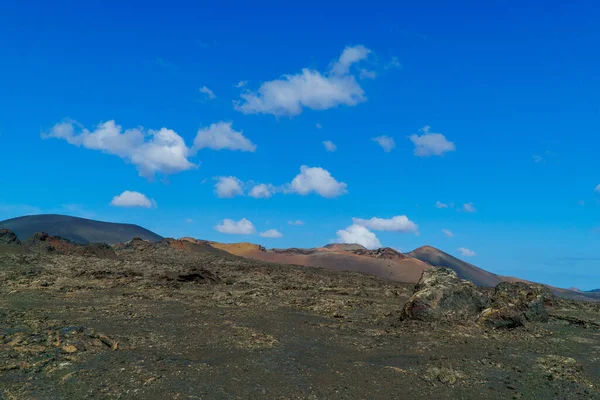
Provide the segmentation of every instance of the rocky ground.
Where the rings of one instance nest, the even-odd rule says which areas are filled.
[[[0,399],[79,399],[84,398],[177,399],[600,399],[600,309],[598,304],[548,298],[532,289],[510,287],[481,292],[442,270],[424,280],[413,296],[414,285],[395,283],[359,274],[262,263],[240,259],[196,244],[169,240],[158,244],[136,241],[111,250],[101,247],[88,252],[61,242],[60,246],[1,244],[0,249]],[[509,295],[523,301],[506,301]]]

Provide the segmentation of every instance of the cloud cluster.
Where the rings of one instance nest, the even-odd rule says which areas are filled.
[[[49,132],[41,134],[43,138],[57,138],[65,140],[70,144],[115,155],[135,165],[140,175],[149,178],[158,172],[166,174],[171,174],[195,168],[197,166],[188,160],[189,151],[182,137],[172,130],[165,128],[158,130],[151,130],[145,131],[142,127],[124,130],[112,120],[100,124],[91,132],[75,121],[67,121],[56,124]]]
[[[296,221],[291,220],[289,221],[288,222],[289,225],[294,225],[298,226],[300,225],[304,225],[304,222],[300,220],[296,220]]]
[[[304,195],[308,195],[314,193],[326,198],[332,198],[347,194],[347,187],[346,183],[337,181],[327,170],[319,167],[315,167],[301,166],[299,174],[289,183],[280,186],[276,186],[271,184],[249,182],[245,183],[233,176],[223,177],[217,177],[217,182],[215,186],[215,192],[219,198],[229,198],[237,196],[243,196],[245,192],[245,188],[250,188],[248,195],[255,198],[269,198],[277,193],[282,193]]]
[[[595,189],[594,188],[595,192],[600,193],[600,184],[598,185],[597,185]]]
[[[418,226],[405,215],[395,216],[389,219],[374,217],[368,220],[357,218],[353,218],[353,223],[369,229],[382,231],[403,232],[418,232]]]
[[[150,199],[145,195],[141,193],[134,191],[129,191],[127,190],[119,195],[113,198],[110,204],[116,207],[125,207],[130,208],[134,207],[149,208],[156,207],[156,202]]]
[[[379,144],[383,149],[386,152],[391,152],[396,146],[394,139],[389,136],[383,135],[373,138],[372,140]]]
[[[236,221],[230,219],[226,219],[222,220],[219,224],[214,227],[218,232],[226,234],[237,234],[248,235],[257,232],[252,222],[244,218],[240,219],[242,220]]]
[[[338,243],[359,244],[363,246],[368,249],[374,249],[382,247],[381,243],[375,234],[368,229],[360,225],[354,224],[342,230],[337,230],[337,239]]]
[[[408,136],[415,146],[414,153],[415,156],[423,157],[432,156],[440,156],[447,152],[455,151],[455,144],[447,140],[443,134],[437,133],[430,133],[430,126],[426,126],[420,129],[421,135],[415,134]]]
[[[299,115],[304,108],[315,110],[323,110],[333,108],[340,105],[353,106],[366,100],[363,89],[359,86],[354,75],[350,73],[351,66],[367,58],[371,51],[363,46],[347,46],[339,57],[325,74],[316,70],[305,68],[299,73],[285,75],[279,79],[263,82],[256,92],[246,91],[240,95],[242,100],[234,102],[234,108],[245,114],[271,114],[277,116],[292,116]]]
[[[454,237],[453,231],[452,233],[451,231],[446,229],[442,229],[442,232],[448,237]]]
[[[188,148],[183,138],[174,131],[166,128],[158,130],[146,130],[140,127],[125,130],[113,120],[101,123],[91,131],[75,121],[67,120],[52,127],[48,132],[42,133],[42,138],[54,138],[61,139],[72,145],[115,155],[136,166],[140,176],[150,179],[157,173],[172,174],[199,167],[188,159],[203,148],[253,151],[256,147],[239,132],[232,131],[230,122],[220,122],[199,130],[192,148]]]

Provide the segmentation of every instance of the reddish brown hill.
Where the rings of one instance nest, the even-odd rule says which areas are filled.
[[[408,257],[389,248],[369,251],[361,246],[355,245],[348,246],[340,245],[309,249],[277,249],[267,250],[261,246],[249,243],[241,243],[227,244],[210,242],[211,246],[242,257],[282,264],[290,264],[324,268],[339,271],[350,271],[366,273],[392,280],[406,282],[418,282],[422,272],[430,266],[422,261]]]
[[[484,270],[450,255],[440,250],[430,246],[424,246],[407,253],[408,256],[416,258],[433,266],[453,269],[461,279],[465,279],[470,280],[479,286],[483,286],[494,287],[503,280],[497,275]]]

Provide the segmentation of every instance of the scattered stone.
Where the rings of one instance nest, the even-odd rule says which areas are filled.
[[[536,366],[548,375],[548,379],[553,380],[564,380],[574,382],[580,381],[580,375],[583,369],[581,365],[573,358],[555,355],[550,355],[538,358]]]
[[[453,385],[457,383],[460,380],[464,379],[465,375],[460,371],[454,370],[450,368],[442,367],[440,368],[436,367],[432,367],[427,370],[424,376],[426,380],[433,381],[438,381],[444,384]]]
[[[415,287],[415,291],[403,308],[402,319],[412,319],[424,321],[442,321],[460,323],[474,321],[482,310],[486,307],[488,299],[472,282],[460,279],[452,269],[446,268],[431,268],[424,271],[419,282]]]

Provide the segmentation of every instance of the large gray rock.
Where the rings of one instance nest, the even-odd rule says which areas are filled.
[[[458,323],[472,322],[476,320],[482,310],[486,308],[489,300],[487,296],[478,290],[472,282],[460,279],[452,269],[446,268],[431,268],[424,271],[420,280],[416,286],[413,294],[404,306],[402,314],[402,319],[412,319],[432,322],[439,321]]]
[[[546,306],[552,303],[554,296],[548,288],[542,285],[532,284],[528,284],[520,282],[511,283],[507,282],[502,282],[496,286],[495,290],[492,296],[490,307],[482,312],[478,322],[484,325],[493,328],[512,328],[521,326],[528,322],[547,322],[549,317]]]

